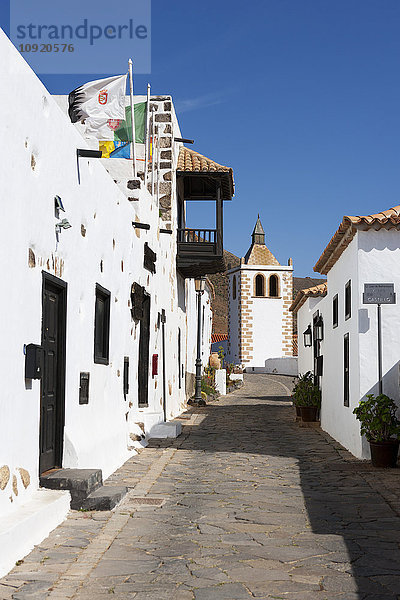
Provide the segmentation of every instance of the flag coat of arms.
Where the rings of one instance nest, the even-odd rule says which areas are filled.
[[[103,158],[130,158],[130,145],[132,141],[131,106],[125,106],[125,119],[97,119],[92,118],[86,120],[86,126],[85,135],[99,140],[99,151],[101,149]],[[145,144],[145,139],[146,107],[146,102],[134,103],[135,139],[136,144]]]
[[[106,120],[109,119],[125,119],[125,102],[126,82],[127,74],[89,82],[77,88],[70,93],[68,98],[69,104],[69,115],[72,122],[73,123],[89,118]]]

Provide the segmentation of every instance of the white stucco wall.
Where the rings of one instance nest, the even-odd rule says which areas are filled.
[[[0,416],[2,431],[0,438],[0,466],[9,466],[11,477],[5,489],[0,492],[0,514],[12,511],[36,489],[38,484],[40,381],[24,380],[24,344],[41,342],[42,298],[42,271],[47,272],[67,282],[67,322],[64,441],[63,467],[101,468],[105,478],[129,456],[129,433],[136,422],[144,422],[146,429],[163,419],[161,329],[158,325],[158,315],[164,308],[166,312],[166,411],[168,420],[178,414],[185,406],[185,385],[178,386],[178,328],[181,328],[182,360],[186,371],[194,371],[192,342],[187,340],[187,328],[192,328],[195,308],[190,290],[194,282],[185,282],[176,272],[176,236],[159,233],[165,224],[160,218],[156,201],[143,186],[135,202],[129,202],[121,181],[130,177],[128,160],[79,159],[79,181],[77,167],[76,148],[88,147],[82,137],[3,33],[0,31],[1,77],[4,84],[0,93],[3,138],[7,140],[0,163],[2,194],[0,229],[3,250],[0,256],[0,266],[5,293],[0,298],[0,308],[2,315],[1,336],[4,346],[0,370],[3,383]],[[137,403],[137,367],[140,324],[132,319],[130,311],[130,290],[134,281],[144,286],[151,299],[149,407],[139,409]],[[109,365],[93,364],[95,286],[97,282],[111,292],[110,341]],[[58,244],[55,235],[54,195],[61,196],[66,211],[59,218],[67,218],[73,228],[61,232]],[[89,405],[79,405],[79,375],[82,370],[90,373]],[[145,241],[157,255],[155,275],[143,268],[143,250]],[[125,355],[130,358],[130,389],[125,401],[123,394],[123,364]],[[171,226],[176,228],[175,174],[173,162]],[[159,375],[151,378],[151,355],[159,353]],[[26,490],[21,482],[20,467],[29,472],[30,482]],[[149,231],[132,228],[134,221],[150,224]],[[18,497],[12,489],[12,475],[17,478]]]
[[[320,309],[320,305],[323,301],[323,297],[316,298],[308,297],[297,313],[298,345],[298,373],[302,375],[309,371],[314,372],[313,346],[304,347],[304,338],[303,333],[310,324],[312,328],[313,316],[317,309]]]
[[[298,312],[299,350],[299,373],[313,369],[312,348],[303,348],[302,333],[311,321],[315,311],[319,310],[324,320],[324,339],[321,345],[321,352],[324,358],[323,375],[321,379],[322,394],[321,427],[359,458],[369,458],[369,446],[360,435],[360,426],[352,411],[368,393],[378,394],[377,339],[377,307],[363,304],[364,283],[394,283],[396,293],[400,288],[400,232],[382,229],[378,231],[358,231],[348,247],[328,273],[328,292],[326,297],[321,299],[308,299]],[[400,344],[397,333],[400,316],[399,305],[382,305],[383,391],[400,405],[399,388],[399,370]],[[345,333],[349,333],[350,357],[350,392],[349,407],[344,406],[343,346]],[[345,285],[351,279],[351,317],[346,320],[344,313],[344,295]],[[332,321],[332,300],[338,294],[338,326],[334,328]]]
[[[377,305],[362,305],[362,296],[365,283],[394,283],[395,291],[397,295],[397,303],[393,305],[382,305],[381,310],[382,340],[382,358],[383,392],[393,398],[400,406],[399,383],[400,340],[398,335],[400,324],[400,232],[395,230],[388,230],[382,229],[378,231],[361,231],[357,233],[359,276],[358,299],[360,374],[360,398],[369,393],[378,394],[377,331]]]

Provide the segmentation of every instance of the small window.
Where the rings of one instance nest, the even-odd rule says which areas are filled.
[[[332,318],[333,328],[337,327],[338,325],[338,295],[335,295],[332,302]]]
[[[350,318],[351,316],[351,280],[350,280],[346,283],[345,288],[345,318],[346,320]]]
[[[265,296],[265,280],[263,275],[259,274],[255,276],[255,296]]]
[[[279,290],[278,277],[275,275],[271,275],[269,279],[269,296],[272,297],[278,297],[279,295]]]
[[[237,295],[236,286],[236,275],[234,275],[232,281],[232,295],[233,299],[236,299],[236,293]]]
[[[96,286],[95,311],[94,336],[94,363],[109,364],[109,341],[110,319],[110,292],[98,284]]]
[[[344,337],[344,356],[343,354],[344,362],[343,361],[344,369],[343,373],[344,389],[344,396],[343,394],[344,402],[344,406],[349,407],[349,391],[350,393],[349,386],[349,334],[347,333]]]

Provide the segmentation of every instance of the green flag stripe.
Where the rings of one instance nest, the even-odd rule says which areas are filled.
[[[146,106],[147,102],[145,102],[134,105],[135,129],[135,141],[138,143],[144,143],[145,141]],[[122,122],[119,128],[114,131],[114,141],[131,142],[132,140],[131,113],[131,106],[125,107],[126,120]]]

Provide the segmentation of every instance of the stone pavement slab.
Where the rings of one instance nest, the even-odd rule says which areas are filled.
[[[175,440],[153,440],[150,445],[111,476],[105,485],[121,485],[129,488],[129,493],[116,509],[102,513],[72,511],[67,520],[0,582],[0,600],[100,600],[108,598],[146,600],[239,600],[243,598],[305,600],[400,600],[400,504],[399,469],[383,472],[353,458],[336,442],[315,427],[298,427],[290,401],[290,378],[259,374],[246,376],[243,388],[204,408],[191,408],[191,418],[182,420],[183,435]]]

